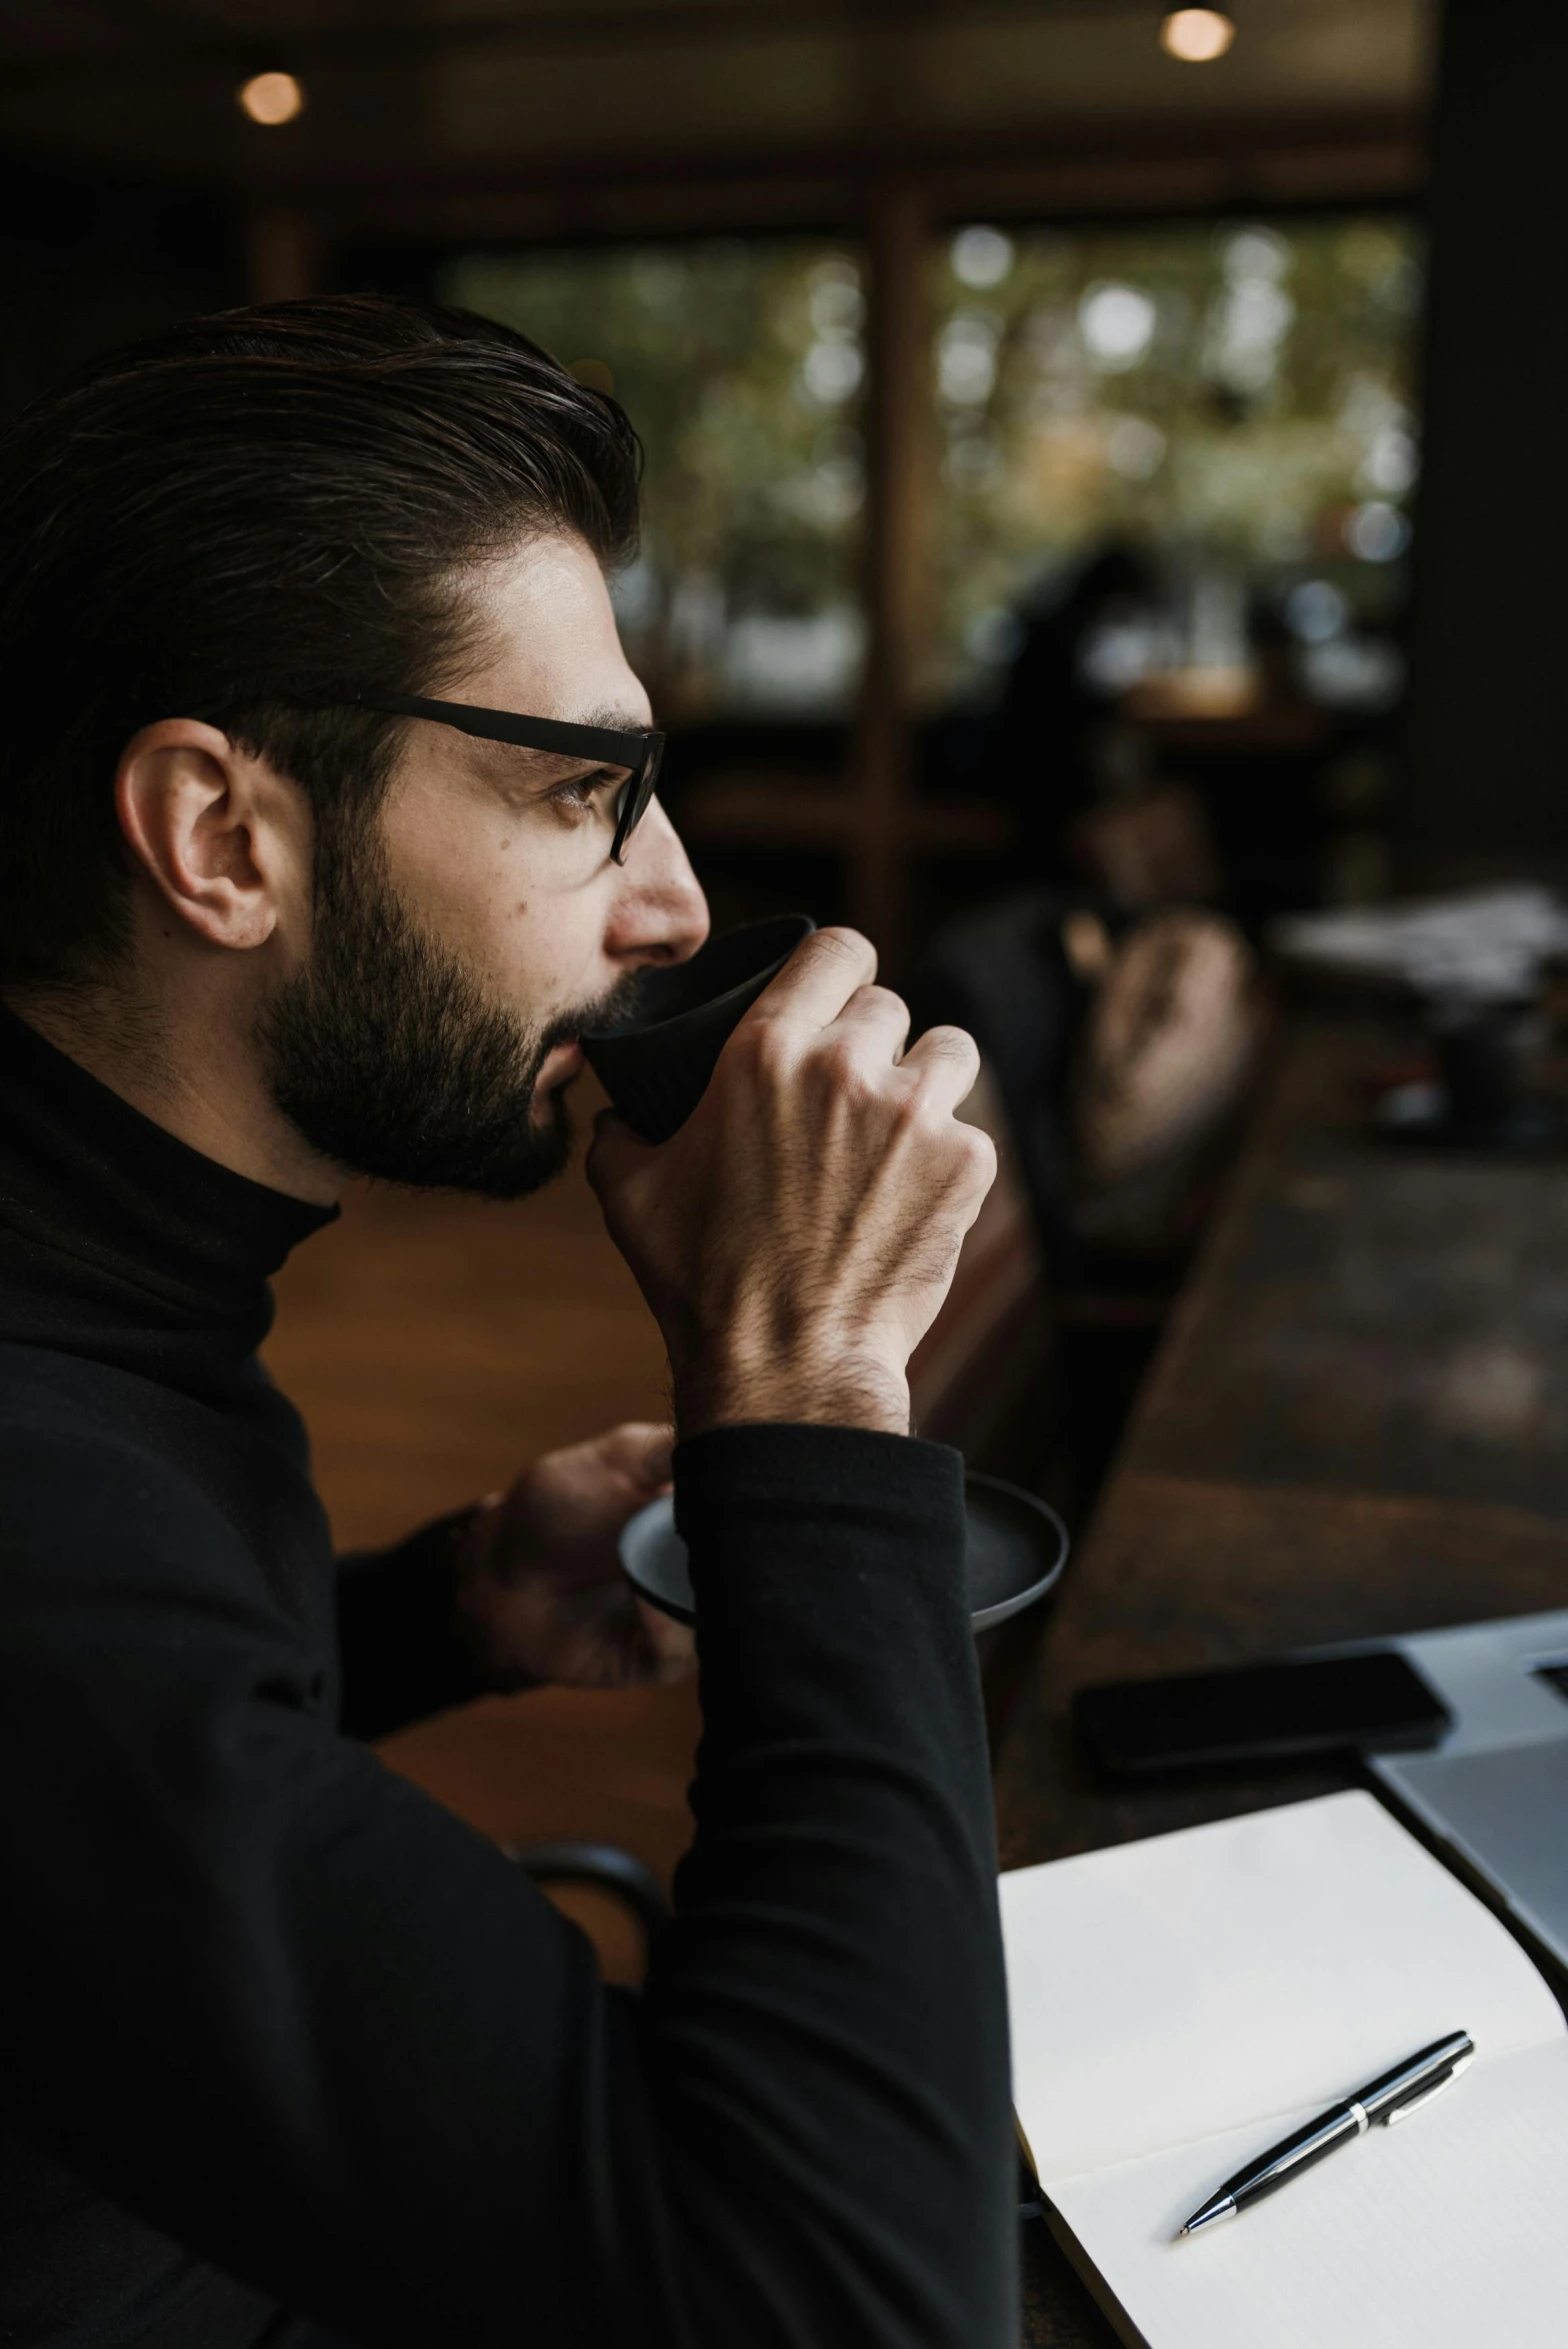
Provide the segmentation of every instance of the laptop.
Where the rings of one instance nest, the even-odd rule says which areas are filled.
[[[1397,1805],[1505,1908],[1523,1932],[1568,1973],[1568,1610],[1349,1644],[1395,1648],[1421,1674],[1452,1714],[1452,1726],[1435,1746],[1419,1753],[1364,1754],[1367,1768]]]

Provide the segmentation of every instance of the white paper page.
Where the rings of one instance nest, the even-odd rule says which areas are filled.
[[[1563,2035],[1563,2016],[1535,1967],[1500,1923],[1368,1793],[1356,1790],[1003,1875],[1000,1885],[1013,2049],[1014,2102],[1042,2181],[1111,2165],[1298,2109],[1319,2110],[1435,2038],[1465,2028],[1485,2059]]]
[[[1568,2039],[1475,2065],[1428,2109],[1391,2130],[1379,2126],[1239,2218],[1185,2241],[1171,2238],[1199,2201],[1267,2142],[1252,2128],[1053,2187],[1052,2201],[1151,2349],[1504,2349],[1561,2349],[1568,2336]]]

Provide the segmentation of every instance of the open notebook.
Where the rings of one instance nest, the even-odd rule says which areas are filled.
[[[1001,1878],[1017,2116],[1056,2231],[1126,2341],[1163,2349],[1558,2349],[1568,2342],[1568,2030],[1550,1989],[1506,1929],[1367,1792],[1344,1793],[1012,1873]],[[1477,2060],[1433,2105],[1396,2129],[1376,2128],[1224,2227],[1176,2240],[1181,2223],[1219,2183],[1290,2129],[1425,2044],[1458,2027],[1471,2032]]]

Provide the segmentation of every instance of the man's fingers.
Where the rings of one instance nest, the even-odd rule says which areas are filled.
[[[973,1090],[980,1072],[980,1054],[973,1038],[965,1030],[949,1026],[929,1028],[908,1051],[901,1065],[903,1070],[919,1077],[926,1093],[935,1105],[954,1113]]]
[[[827,1026],[841,1013],[851,996],[874,979],[877,966],[876,950],[861,933],[847,928],[831,927],[816,931],[801,943],[746,1017],[746,1022],[780,1020],[809,1029]]]
[[[689,1678],[696,1665],[695,1635],[691,1628],[674,1620],[638,1597],[636,1607],[647,1655],[653,1667],[651,1677],[663,1685]]]
[[[671,1477],[674,1430],[665,1423],[625,1422],[599,1439],[599,1449],[604,1462],[639,1486],[655,1492],[669,1483]]]
[[[867,1049],[876,1052],[889,1061],[897,1060],[903,1050],[910,1024],[909,1008],[895,992],[883,987],[869,985],[857,989],[832,1025],[833,1031],[850,1034]]]

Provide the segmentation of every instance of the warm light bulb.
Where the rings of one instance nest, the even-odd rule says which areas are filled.
[[[1172,57],[1185,62],[1210,62],[1225,54],[1235,38],[1235,26],[1229,17],[1217,10],[1203,7],[1177,9],[1163,20],[1160,35],[1161,45]]]
[[[259,74],[246,81],[237,93],[238,104],[251,120],[265,127],[279,126],[297,118],[305,104],[304,88],[294,75],[280,71],[267,71]]]

